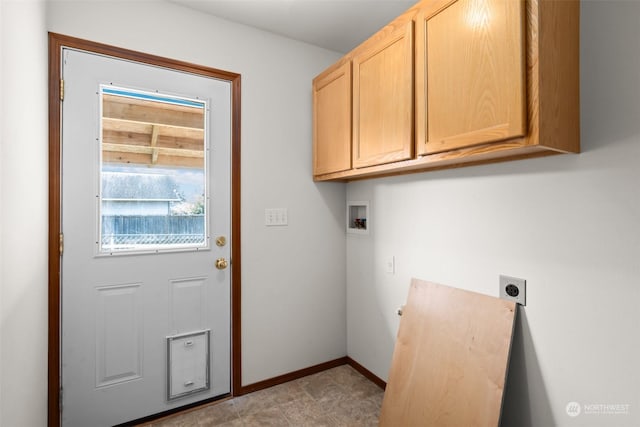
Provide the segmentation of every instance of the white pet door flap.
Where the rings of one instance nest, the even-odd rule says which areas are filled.
[[[209,352],[210,330],[172,336],[167,337],[167,345],[168,357],[167,366],[168,380],[167,399],[172,400],[205,390],[209,390]]]

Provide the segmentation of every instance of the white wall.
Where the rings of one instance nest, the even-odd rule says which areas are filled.
[[[640,119],[640,2],[582,2],[581,68],[582,153],[350,183],[347,187],[347,200],[370,200],[372,211],[370,236],[347,235],[347,295],[348,355],[386,380],[398,322],[395,311],[405,300],[411,276],[497,296],[499,273],[527,279],[527,303],[517,321],[505,405],[503,426],[640,426],[640,341],[637,334],[640,323]],[[565,411],[568,401],[583,404],[629,404],[629,415],[582,414],[572,419]],[[396,275],[385,274],[384,260],[396,255]]]
[[[4,12],[4,6],[0,2],[0,201],[3,200],[3,172],[4,168],[2,160],[4,158],[2,149],[4,138],[3,128],[4,118],[4,103],[2,102],[4,91],[4,65],[3,61],[5,48],[3,42],[6,38],[2,30],[5,26],[3,20]],[[4,277],[3,258],[4,248],[2,244],[4,233],[3,220],[3,210],[0,206],[0,384],[2,384],[3,360],[3,345],[2,332],[4,323],[3,297],[3,289]],[[0,420],[3,419],[3,405],[0,403]],[[2,388],[0,385],[0,402],[4,400],[2,398],[3,392]]]
[[[0,188],[2,199],[0,214],[1,248],[1,345],[0,425],[4,427],[43,426],[46,420],[47,288],[47,59],[46,30],[240,73],[242,77],[242,350],[243,380],[245,385],[346,355],[345,258],[343,223],[345,184],[316,185],[311,180],[311,79],[338,58],[339,54],[204,15],[167,2],[136,1],[126,2],[78,1],[30,2],[2,0],[2,95],[3,119]],[[289,211],[289,227],[264,227],[264,208],[285,206]]]
[[[311,183],[310,79],[339,55],[162,3],[140,2],[57,2],[53,3],[1,1],[1,37],[0,244],[0,426],[45,426],[46,414],[46,251],[47,201],[46,30],[53,31],[242,73],[243,79],[243,198],[243,384],[247,384],[345,355],[344,280],[347,276],[348,354],[381,377],[386,378],[398,320],[394,309],[404,301],[409,280],[413,276],[496,295],[498,274],[516,275],[528,279],[528,303],[517,324],[505,409],[505,426],[640,425],[638,331],[640,319],[638,278],[640,271],[640,167],[640,101],[639,2],[584,2],[582,6],[582,155],[571,155],[348,183],[346,199],[372,201],[371,236],[347,236],[346,259],[343,247],[344,185]],[[581,415],[572,419],[564,412],[567,402],[631,404],[629,416]],[[264,228],[264,207],[289,207],[289,228]],[[384,274],[383,260],[390,255],[397,256],[397,274]]]
[[[4,427],[41,426],[46,418],[47,327],[47,194],[47,46],[43,3],[2,1],[0,8],[0,35],[2,66],[0,103],[2,123],[0,137],[0,413],[0,425]]]

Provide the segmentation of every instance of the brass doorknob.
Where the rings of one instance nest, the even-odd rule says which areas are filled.
[[[228,266],[228,261],[224,258],[218,258],[215,262],[215,267],[220,270],[226,269]]]

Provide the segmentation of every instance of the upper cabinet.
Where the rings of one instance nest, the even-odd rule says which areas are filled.
[[[314,114],[314,180],[345,180],[442,168],[579,151],[579,0],[422,0],[314,80],[314,97],[318,90],[316,82],[344,67],[352,67],[351,83],[348,91],[353,110],[331,107],[331,113],[320,115],[316,100]],[[351,128],[352,163],[338,168],[318,168],[323,156],[334,156],[338,146],[344,151],[344,126]],[[328,90],[326,106],[337,102]],[[327,138],[318,138],[318,129],[322,129]]]
[[[314,175],[318,175],[349,170],[351,166],[351,62],[346,62],[336,67],[332,67],[313,80],[313,165]]]
[[[352,59],[353,65],[353,167],[357,168],[388,163],[413,158],[413,143],[412,139],[413,119],[413,22],[409,21],[396,26],[392,25],[362,45]]]
[[[428,2],[421,8],[416,18],[416,75],[421,77],[416,80],[416,136],[417,152],[421,155],[447,151],[452,149],[524,136],[526,131],[525,78],[525,41],[524,2],[516,0],[447,0],[443,2]]]

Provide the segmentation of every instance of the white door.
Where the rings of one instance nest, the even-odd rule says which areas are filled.
[[[69,49],[63,51],[64,100],[62,104],[62,229],[64,244],[61,267],[62,287],[62,422],[64,426],[110,426],[166,411],[184,405],[230,393],[230,268],[225,265],[230,256],[230,198],[231,82],[220,80]]]

